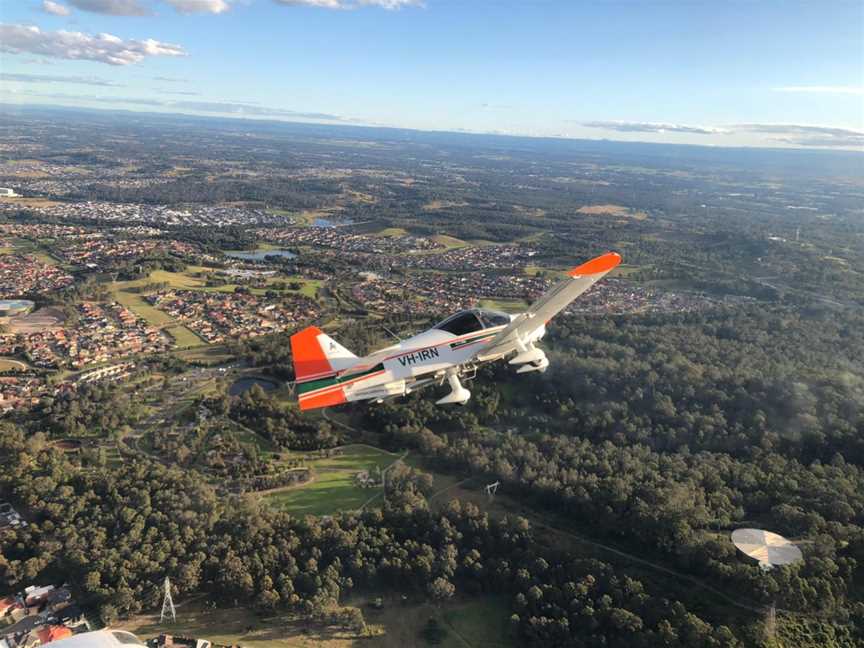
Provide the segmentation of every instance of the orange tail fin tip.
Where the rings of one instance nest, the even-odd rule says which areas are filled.
[[[311,326],[291,336],[290,341],[293,358],[296,380],[300,381],[333,373],[333,369],[318,339],[322,332],[318,327]]]

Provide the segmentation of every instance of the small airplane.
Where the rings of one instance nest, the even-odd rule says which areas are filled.
[[[309,410],[329,407],[349,402],[370,400],[378,402],[411,393],[426,386],[448,382],[451,392],[437,401],[439,405],[455,403],[466,404],[472,393],[461,384],[460,378],[473,379],[480,364],[494,361],[510,356],[509,364],[518,366],[517,373],[545,371],[550,364],[546,354],[535,344],[545,335],[547,322],[621,263],[620,254],[608,252],[570,270],[567,277],[556,284],[523,313],[512,315],[492,310],[476,308],[460,311],[431,328],[397,344],[359,358],[316,327],[311,326],[290,337],[300,410]]]

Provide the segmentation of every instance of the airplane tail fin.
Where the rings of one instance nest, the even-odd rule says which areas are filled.
[[[290,341],[295,373],[295,381],[301,382],[329,377],[336,373],[356,364],[358,358],[343,346],[324,333],[317,327],[311,326],[291,336]]]

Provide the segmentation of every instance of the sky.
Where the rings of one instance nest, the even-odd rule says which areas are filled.
[[[116,109],[525,135],[737,146],[849,148],[864,151],[864,2],[769,0],[0,0],[0,102]]]

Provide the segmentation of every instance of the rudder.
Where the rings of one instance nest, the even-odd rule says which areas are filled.
[[[354,365],[358,361],[357,357],[340,344],[321,331],[318,327],[311,326],[291,336],[290,341],[295,374],[295,380],[299,382],[327,377]]]

